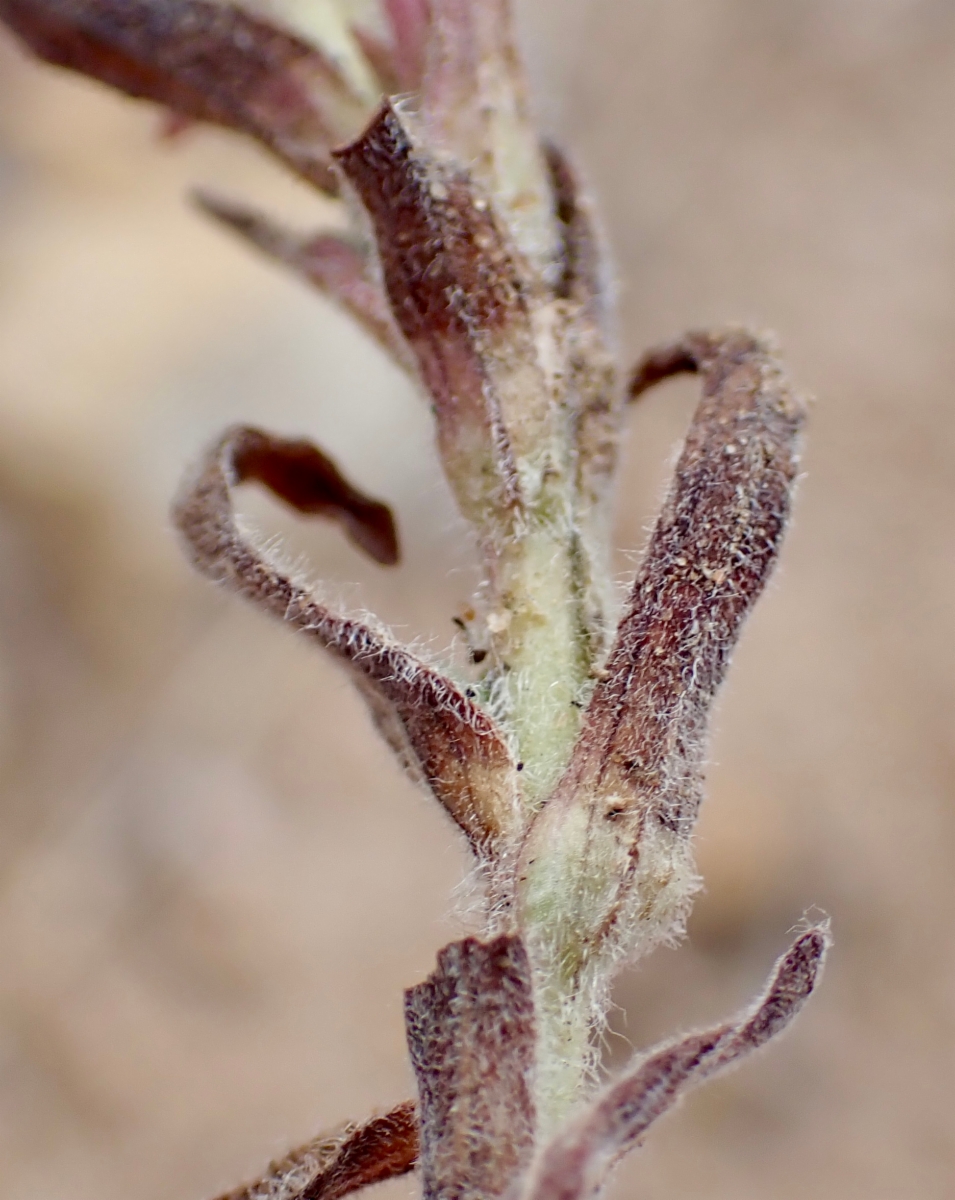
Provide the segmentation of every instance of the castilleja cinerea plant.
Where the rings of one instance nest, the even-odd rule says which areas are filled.
[[[727,1023],[642,1052],[619,1077],[600,1083],[595,1048],[617,968],[680,936],[697,883],[691,854],[709,712],[744,620],[771,573],[788,520],[805,410],[765,339],[744,330],[692,333],[647,355],[624,386],[613,359],[607,265],[591,207],[570,161],[533,128],[507,0],[352,0],[277,0],[240,6],[203,0],[0,0],[0,16],[37,55],[164,106],[180,122],[210,122],[253,136],[297,175],[348,207],[351,232],[296,233],[241,205],[203,193],[203,209],[340,303],[417,383],[433,409],[441,463],[483,559],[483,582],[469,631],[472,661],[467,679],[437,669],[373,622],[330,609],[234,517],[233,489],[254,480],[302,513],[325,515],[382,565],[398,560],[398,540],[389,507],[360,494],[312,443],[240,425],[226,430],[188,477],[174,506],[175,521],[194,565],[333,655],[350,674],[402,766],[431,793],[468,841],[481,883],[483,929],[441,951],[434,974],[405,995],[407,1037],[419,1095],[390,1113],[319,1137],[229,1196],[234,1200],[328,1200],[417,1167],[428,1200],[581,1200],[599,1190],[615,1164],[689,1088],[734,1063],[786,1027],[815,986],[829,940],[825,925],[806,926],[776,965],[761,997]],[[608,511],[625,408],[653,384],[680,371],[699,374],[703,392],[642,563],[621,607],[610,584]]]

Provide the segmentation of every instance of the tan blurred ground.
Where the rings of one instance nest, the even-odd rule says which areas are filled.
[[[327,577],[410,632],[449,642],[451,611],[469,592],[468,551],[436,469],[425,407],[341,317],[192,214],[180,199],[190,183],[211,181],[298,216],[318,209],[255,153],[212,133],[157,148],[153,114],[84,83],[32,66],[0,37],[0,1193],[9,1200],[195,1200],[256,1170],[270,1154],[322,1126],[403,1098],[411,1085],[403,1047],[399,992],[428,971],[436,949],[462,926],[445,914],[465,864],[451,831],[397,773],[336,670],[273,625],[208,589],[184,568],[167,526],[166,507],[183,462],[224,422],[243,418],[318,437],[362,484],[397,505],[406,563],[391,574],[364,565],[331,528],[293,528],[263,502],[247,502]],[[615,1027],[638,1045],[689,1023],[722,1016],[749,996],[803,910],[814,903],[833,914],[837,945],[823,991],[786,1042],[695,1098],[651,1135],[613,1190],[639,1200],[930,1200],[955,1195],[955,834],[953,481],[955,457],[955,6],[938,0],[525,0],[524,28],[547,122],[585,165],[599,195],[619,264],[624,359],[683,328],[742,319],[778,331],[798,382],[817,395],[798,520],[774,586],[748,630],[721,707],[698,855],[708,883],[682,950],[661,953],[621,981]],[[695,394],[684,383],[659,390],[634,414],[615,534],[628,572]]]

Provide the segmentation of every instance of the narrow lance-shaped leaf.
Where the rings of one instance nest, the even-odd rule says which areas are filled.
[[[805,414],[805,404],[793,394],[768,346],[749,332],[739,331],[723,335],[690,335],[670,351],[680,368],[701,372],[704,392],[676,467],[674,481],[641,566],[602,681],[595,690],[567,782],[587,786],[598,795],[650,800],[649,815],[665,826],[688,834],[701,798],[698,770],[708,713],[744,621],[774,566],[787,523],[798,466],[798,441]],[[637,371],[633,391],[644,385],[647,366]],[[660,362],[658,351],[647,362]]]
[[[380,730],[413,777],[427,784],[481,856],[491,855],[503,837],[512,835],[516,812],[513,765],[506,745],[492,720],[453,683],[373,626],[335,612],[321,603],[310,590],[287,576],[271,555],[242,533],[233,513],[230,489],[244,478],[257,478],[295,506],[309,512],[328,487],[327,459],[305,443],[273,438],[259,430],[233,426],[209,451],[194,477],[186,481],[173,515],[197,567],[317,642],[348,666]],[[362,522],[362,506],[339,517],[348,525]],[[373,543],[380,535],[376,518],[366,529]]]
[[[336,68],[313,46],[233,6],[204,0],[0,0],[0,16],[40,58],[93,77],[134,97],[156,101],[184,117],[225,126],[254,136],[299,174],[322,189],[334,191],[337,184],[329,165],[329,146],[356,134],[367,118],[367,105],[352,96]]]
[[[506,935],[486,943],[471,938],[449,945],[439,953],[437,970],[423,983],[406,992],[405,1012],[409,1046],[419,1089],[422,1183],[425,1200],[485,1200],[504,1195],[526,1167],[532,1154],[535,1119],[530,1077],[535,1063],[534,1020],[529,963],[520,938]]]
[[[271,1164],[263,1177],[223,1194],[218,1200],[336,1200],[357,1190],[408,1173],[415,1165],[418,1153],[418,1128],[414,1103],[407,1101],[386,1114],[375,1117],[360,1125],[350,1124],[338,1130],[322,1135]]]
[[[796,1016],[818,982],[830,939],[827,926],[817,926],[800,935],[778,962],[765,992],[753,1006],[734,1020],[706,1032],[687,1035],[646,1054],[616,1080],[542,1150],[523,1200],[582,1200],[595,1194],[616,1162],[639,1142],[652,1123],[674,1106],[693,1087],[734,1064],[784,1030]]]
[[[423,380],[435,403],[441,457],[464,514],[481,528],[491,520],[506,520],[523,498],[517,463],[539,457],[549,414],[546,388],[536,358],[526,281],[488,204],[466,175],[450,171],[417,151],[396,110],[387,101],[360,139],[334,154],[362,199],[373,223],[389,299],[396,319],[417,358]]]
[[[254,245],[265,254],[289,267],[350,314],[402,369],[412,374],[416,372],[416,364],[407,344],[398,329],[380,283],[375,278],[366,252],[356,239],[328,232],[304,234],[285,228],[273,219],[241,204],[201,190],[194,195],[203,210]]]
[[[352,541],[382,565],[395,565],[399,557],[397,533],[391,512],[387,505],[366,497],[346,480],[333,461],[310,442],[300,439],[284,439],[247,427],[231,443],[231,463],[237,483],[253,480],[261,483],[301,514],[319,515],[338,522]]]
[[[530,833],[521,858],[527,912],[551,913],[555,947],[569,971],[580,972],[589,961],[643,950],[679,928],[695,884],[688,840],[701,798],[701,766],[708,713],[745,617],[763,588],[776,559],[788,517],[798,464],[798,439],[805,412],[766,345],[748,332],[691,336],[648,360],[700,371],[705,389],[603,673],[594,691],[568,768]],[[637,386],[662,374],[652,366],[637,373]],[[566,888],[567,871],[582,882],[575,890]]]

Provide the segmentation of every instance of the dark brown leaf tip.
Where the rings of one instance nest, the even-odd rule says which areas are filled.
[[[340,1129],[321,1135],[272,1163],[263,1177],[224,1194],[218,1200],[335,1200],[360,1189],[405,1174],[414,1168],[418,1153],[418,1129],[415,1104],[408,1100],[385,1114],[374,1117],[362,1124],[349,1124]]]
[[[399,559],[398,539],[394,519],[388,506],[365,496],[348,482],[331,459],[307,440],[280,438],[250,426],[236,431],[231,440],[231,464],[235,482],[258,481],[301,514],[322,516],[339,522],[353,542],[382,565],[395,565]]]
[[[701,359],[687,339],[682,340],[656,348],[645,355],[631,377],[628,393],[630,400],[636,400],[655,384],[680,373],[695,373],[700,369]]]

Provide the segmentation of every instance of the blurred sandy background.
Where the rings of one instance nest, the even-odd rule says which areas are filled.
[[[154,112],[31,63],[0,35],[0,1195],[12,1200],[197,1200],[258,1170],[271,1154],[347,1116],[361,1116],[409,1093],[399,999],[463,925],[446,914],[465,862],[449,826],[396,772],[343,679],[318,654],[190,575],[175,548],[165,513],[183,463],[226,421],[251,420],[318,438],[361,484],[397,506],[407,557],[392,573],[365,565],[332,528],[293,525],[253,495],[243,503],[344,591],[408,631],[449,643],[451,614],[470,591],[468,550],[438,474],[425,407],[341,316],[192,213],[182,200],[190,183],[213,183],[300,218],[324,214],[255,151],[212,132],[158,147]],[[927,1200],[955,1195],[955,795],[952,499],[955,420],[955,7],[945,0],[528,0],[520,11],[545,121],[583,163],[599,195],[620,268],[623,359],[687,327],[742,319],[778,331],[798,383],[818,396],[796,525],[774,584],[748,629],[720,709],[698,856],[708,884],[682,950],[662,952],[620,982],[611,1056],[692,1023],[721,1017],[748,998],[806,907],[830,911],[838,942],[823,989],[787,1040],[669,1117],[617,1179],[616,1198]],[[696,391],[686,382],[658,390],[635,412],[619,500],[620,573],[630,572]]]

